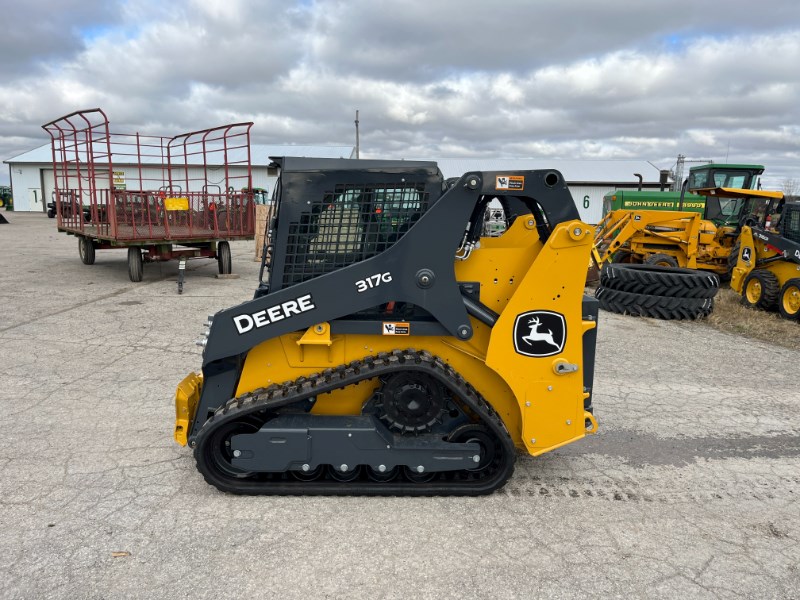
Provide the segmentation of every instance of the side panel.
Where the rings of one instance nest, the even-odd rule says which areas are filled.
[[[522,416],[522,436],[526,449],[533,455],[541,454],[586,435],[584,423],[584,333],[596,326],[596,322],[583,319],[583,290],[592,242],[591,229],[579,221],[558,225],[493,328],[486,363],[506,380],[520,404]]]

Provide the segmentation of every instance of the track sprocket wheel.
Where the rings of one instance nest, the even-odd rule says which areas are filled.
[[[387,377],[380,391],[381,396],[379,418],[385,422],[389,428],[404,433],[420,433],[428,431],[436,423],[441,421],[442,414],[446,410],[447,400],[444,387],[434,379],[424,374],[403,372]]]

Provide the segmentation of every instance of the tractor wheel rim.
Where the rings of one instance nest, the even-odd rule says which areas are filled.
[[[750,282],[747,288],[747,298],[751,303],[755,303],[760,299],[762,291],[760,282],[758,280],[754,280]]]
[[[784,309],[789,315],[794,315],[800,312],[800,289],[796,286],[790,286],[785,292],[782,300]]]

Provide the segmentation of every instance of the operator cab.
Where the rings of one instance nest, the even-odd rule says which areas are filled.
[[[691,167],[687,190],[691,192],[706,188],[732,188],[753,190],[760,188],[760,176],[766,168],[761,165],[733,164],[713,164]]]
[[[719,227],[731,228],[731,233],[735,234],[745,225],[758,225],[765,228],[770,216],[780,213],[784,200],[782,192],[757,190],[737,189],[717,187],[713,188],[696,190],[695,193],[706,196],[706,205],[704,215],[704,219],[711,221]]]

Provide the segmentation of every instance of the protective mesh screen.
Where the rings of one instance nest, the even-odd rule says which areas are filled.
[[[406,182],[401,184],[340,184],[318,200],[313,200],[299,220],[290,222],[287,242],[283,286],[299,283],[366,259],[386,250],[398,241],[428,208],[428,197],[423,183]]]
[[[785,237],[793,241],[800,243],[800,208],[789,211],[786,215],[787,221],[784,226],[785,227],[784,232]]]

